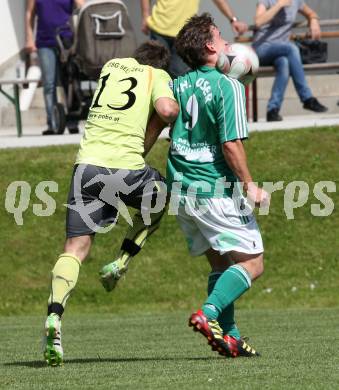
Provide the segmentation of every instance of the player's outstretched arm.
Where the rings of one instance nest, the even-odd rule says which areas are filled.
[[[156,112],[152,114],[152,116],[148,123],[145,134],[144,146],[144,150],[143,157],[147,157],[146,156],[149,152],[158,138],[161,132],[167,124],[167,123],[162,120]]]
[[[155,109],[159,116],[163,121],[167,123],[171,123],[175,121],[179,113],[179,107],[176,101],[171,98],[165,97],[159,97],[155,102],[155,106],[154,104]]]
[[[234,140],[223,143],[223,151],[224,157],[228,165],[243,184],[244,186],[244,190],[247,194],[247,195],[256,205],[265,204],[269,201],[269,194],[262,189],[256,186],[252,179],[249,169],[247,165],[247,158],[246,153],[244,149],[242,141],[239,139]]]

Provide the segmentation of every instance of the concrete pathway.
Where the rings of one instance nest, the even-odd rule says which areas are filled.
[[[15,127],[5,128],[0,128],[0,149],[8,148],[27,147],[38,147],[54,145],[75,144],[79,144],[84,130],[84,121],[80,125],[80,134],[72,135],[68,134],[66,130],[64,135],[42,136],[41,134],[45,127],[38,126],[30,127],[23,127],[23,136],[18,139]],[[250,131],[292,130],[298,128],[332,126],[339,126],[339,114],[331,115],[321,114],[319,115],[309,116],[305,117],[301,116],[285,117],[284,121],[280,122],[272,122],[268,123],[262,120],[256,123],[250,123],[249,126]],[[163,138],[168,137],[168,130],[165,129],[161,136]]]

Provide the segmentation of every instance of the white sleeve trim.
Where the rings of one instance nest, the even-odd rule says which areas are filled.
[[[241,86],[239,81],[231,78],[224,75],[223,78],[231,85],[233,92],[235,112],[235,118],[236,134],[239,139],[246,138],[248,137],[247,119],[246,114],[245,106],[242,94]],[[219,88],[223,96],[223,93],[219,83],[218,84]]]

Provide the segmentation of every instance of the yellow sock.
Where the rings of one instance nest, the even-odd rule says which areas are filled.
[[[67,253],[62,253],[59,257],[52,271],[51,290],[50,295],[48,300],[48,304],[51,305],[56,303],[61,305],[64,309],[67,300],[75,286],[78,278],[81,261],[75,256],[71,254]]]

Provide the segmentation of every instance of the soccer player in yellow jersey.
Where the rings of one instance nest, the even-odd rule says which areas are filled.
[[[104,64],[86,123],[85,131],[75,163],[69,194],[66,222],[66,240],[63,252],[59,257],[52,271],[51,289],[48,304],[48,315],[45,325],[46,335],[45,339],[44,356],[48,365],[57,366],[63,362],[63,350],[61,344],[61,319],[67,299],[77,283],[80,266],[87,256],[95,233],[109,231],[114,225],[120,212],[131,225],[124,240],[117,261],[105,266],[101,272],[101,280],[106,290],[110,291],[127,268],[128,260],[139,252],[146,239],[158,226],[165,207],[157,206],[159,202],[164,206],[166,198],[166,190],[163,178],[158,171],[145,164],[144,157],[152,146],[164,125],[175,120],[178,113],[178,107],[170,87],[170,76],[162,69],[167,69],[169,62],[169,51],[158,42],[151,41],[143,44],[136,51],[135,58],[113,59]],[[126,205],[136,208],[137,212],[132,222]]]

